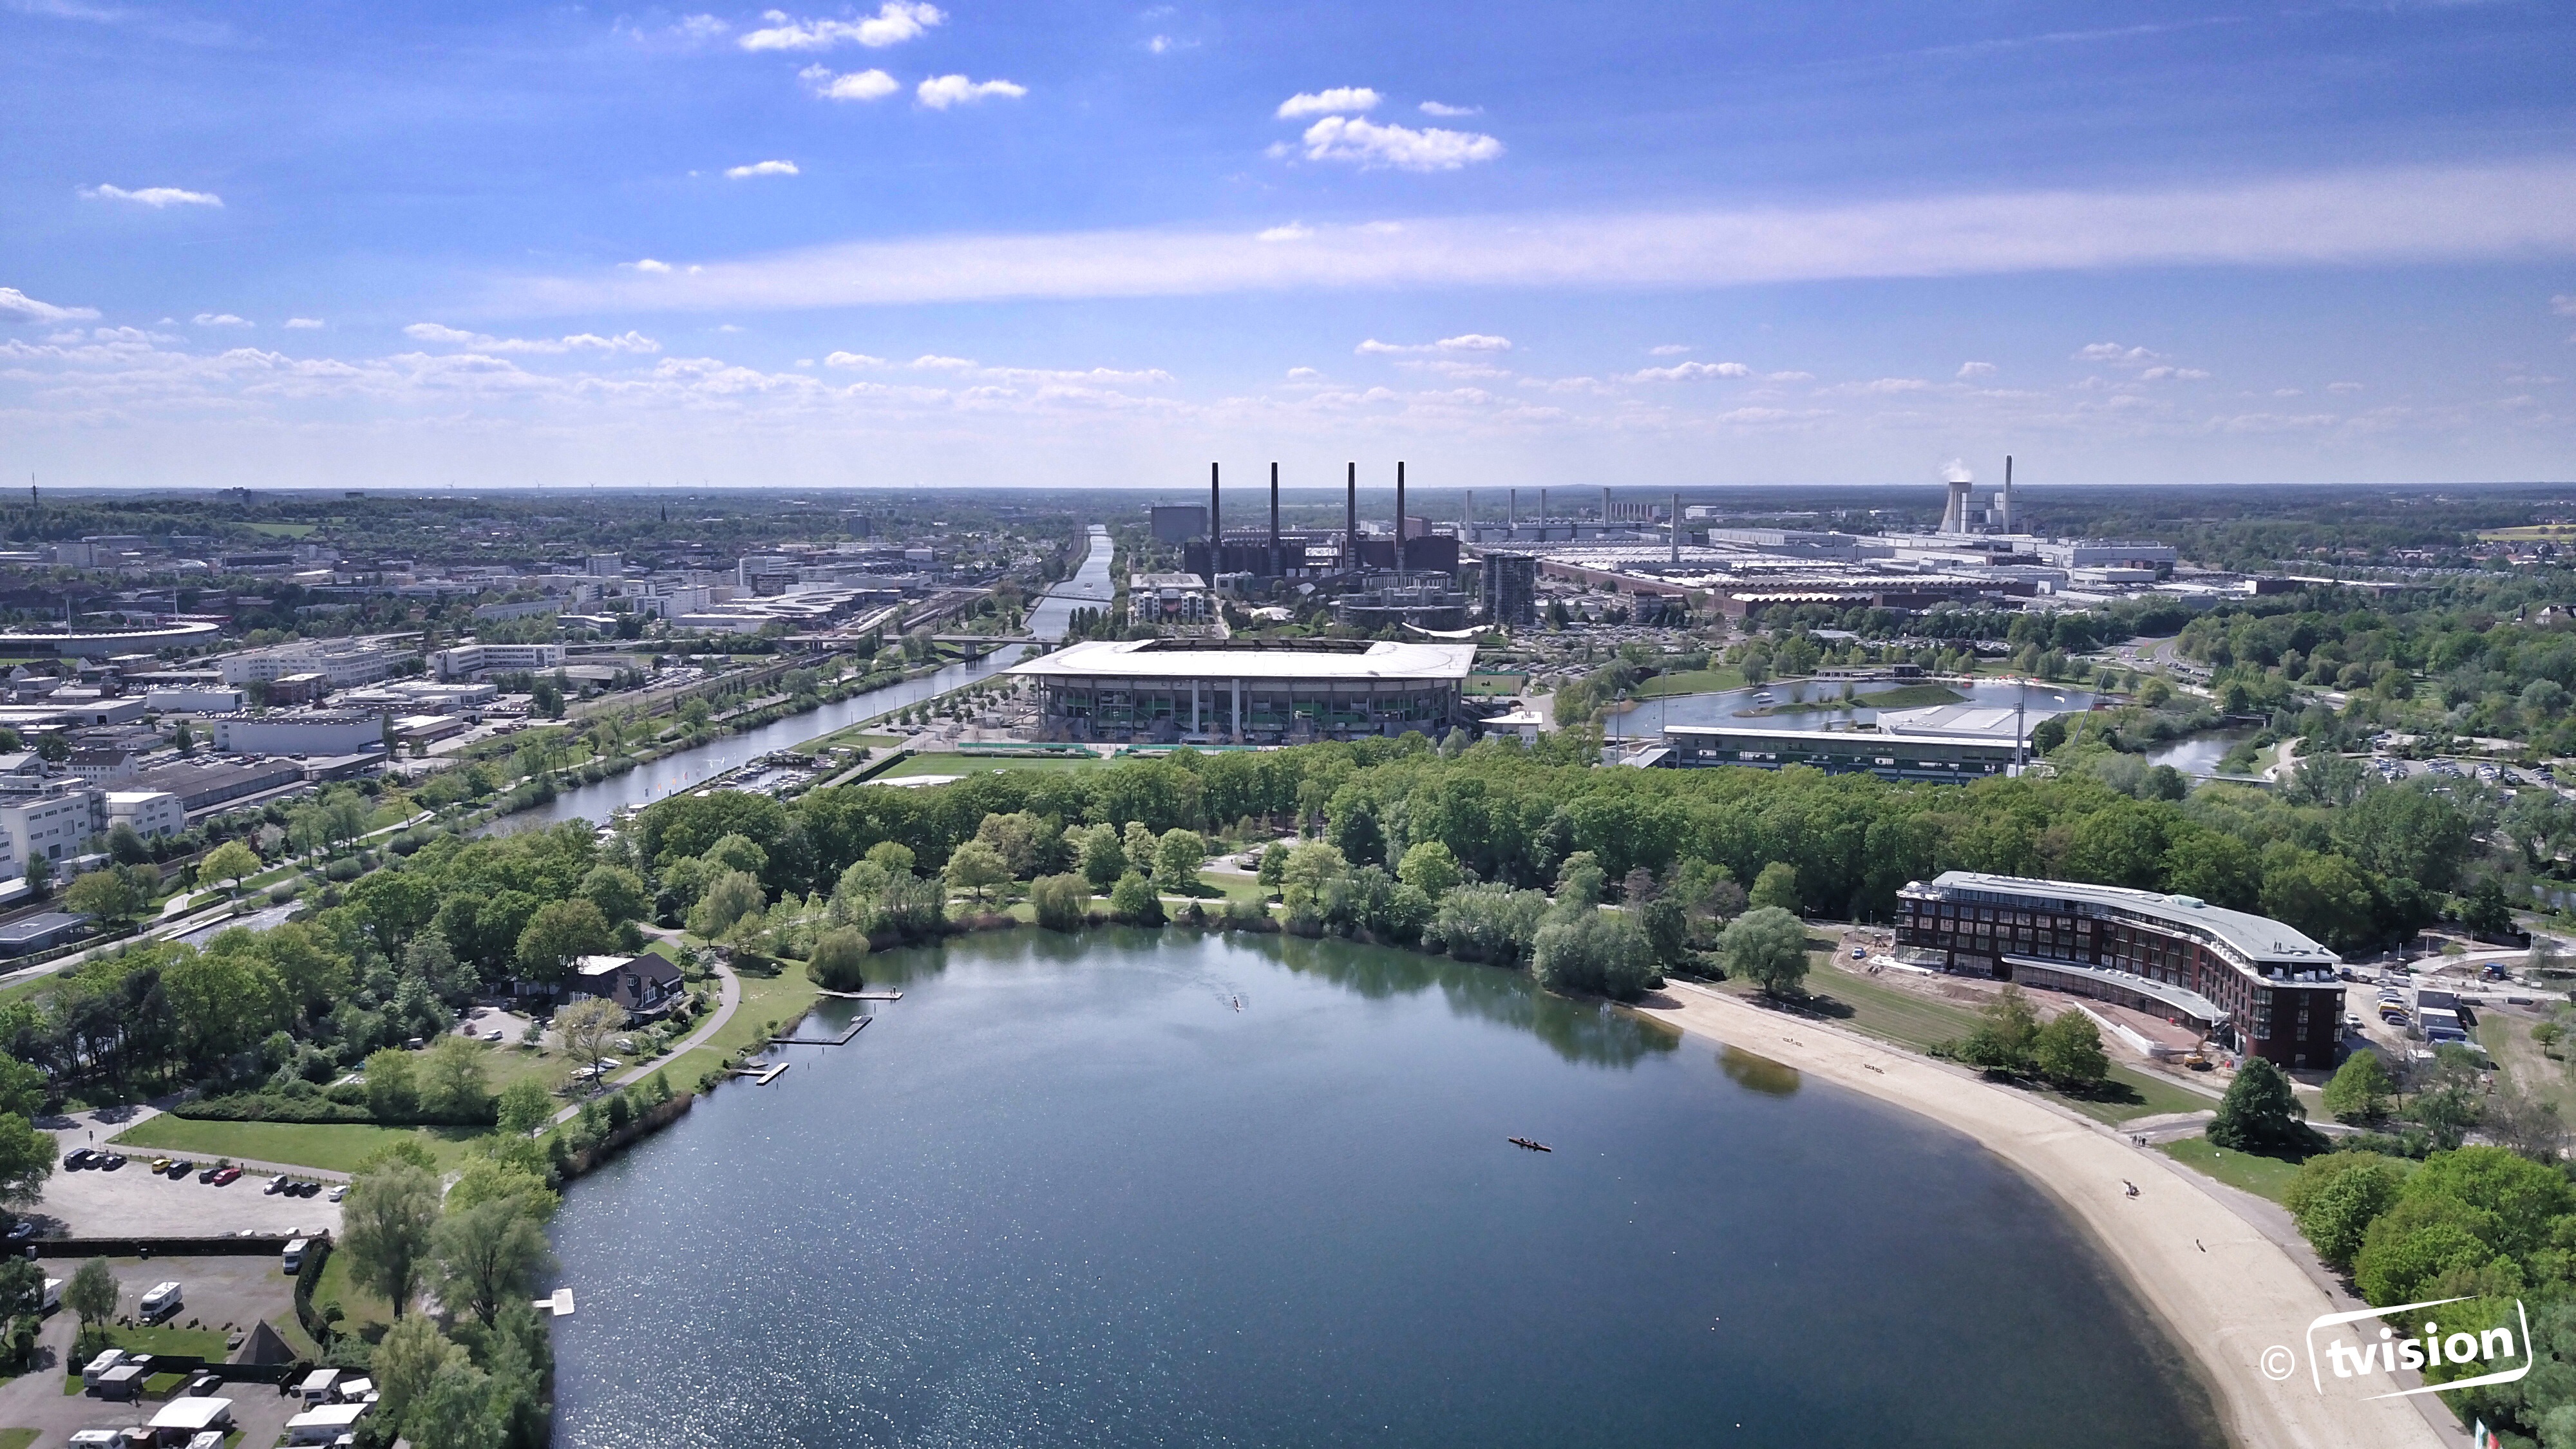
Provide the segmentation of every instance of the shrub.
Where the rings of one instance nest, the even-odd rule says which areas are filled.
[[[1091,894],[1090,882],[1080,874],[1064,873],[1040,877],[1031,884],[1029,895],[1039,926],[1060,931],[1071,931],[1079,928],[1086,922]]]
[[[295,899],[300,890],[300,882],[291,879],[272,886],[268,892],[268,899],[274,904],[285,904]]]
[[[866,933],[854,927],[842,927],[827,932],[818,940],[808,961],[808,976],[823,989],[837,991],[858,991],[864,986],[863,970],[869,944]]]
[[[1110,906],[1112,917],[1124,925],[1158,926],[1164,923],[1164,910],[1159,897],[1145,877],[1132,870],[1120,877],[1110,892]]]

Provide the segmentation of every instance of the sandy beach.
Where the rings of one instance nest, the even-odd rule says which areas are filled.
[[[1772,1013],[1721,993],[1676,981],[1635,1009],[1689,1033],[1746,1050],[1938,1121],[1987,1147],[2065,1205],[2202,1368],[2232,1441],[2249,1449],[2428,1449],[2446,1442],[2412,1400],[2366,1401],[2354,1386],[2328,1379],[2322,1396],[2311,1381],[2304,1343],[2308,1323],[2341,1307],[2285,1251],[2212,1195],[2192,1172],[2158,1153],[2139,1151],[2113,1130],[1978,1079],[1977,1075],[1820,1024]],[[2285,1381],[2266,1376],[2260,1361],[2276,1345],[2299,1356]],[[2140,1196],[2127,1197],[2123,1180],[2136,1182]]]

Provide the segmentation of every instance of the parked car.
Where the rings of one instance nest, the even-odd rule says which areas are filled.
[[[209,1184],[214,1183],[220,1173],[225,1169],[228,1164],[218,1163],[208,1166],[198,1173],[198,1181],[202,1184]]]
[[[339,1183],[332,1186],[327,1194],[328,1200],[335,1203],[345,1200],[350,1190],[350,1185],[346,1183]]]
[[[174,1180],[183,1180],[195,1170],[196,1164],[190,1159],[177,1159],[171,1161],[164,1171],[166,1176]]]
[[[81,1170],[94,1166],[99,1154],[93,1149],[83,1147],[65,1155],[61,1160],[61,1165],[67,1170]]]
[[[238,1180],[243,1174],[242,1169],[237,1166],[226,1165],[217,1170],[212,1179],[213,1185],[226,1186]]]
[[[36,1236],[39,1230],[37,1223],[30,1219],[21,1219],[12,1225],[6,1235],[6,1240],[13,1243],[22,1242]]]
[[[110,1151],[100,1155],[96,1160],[96,1165],[103,1171],[115,1171],[126,1165],[128,1159],[124,1155]]]
[[[166,1156],[153,1158],[149,1165],[153,1174],[158,1175],[166,1174],[172,1165],[172,1159]]]
[[[262,1190],[263,1195],[276,1195],[285,1191],[289,1184],[289,1180],[281,1176],[272,1176]]]
[[[297,1196],[308,1198],[318,1196],[322,1189],[322,1184],[314,1180],[304,1180],[295,1184],[293,1190]]]

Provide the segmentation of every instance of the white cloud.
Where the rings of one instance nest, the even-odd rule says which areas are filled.
[[[796,176],[802,173],[793,161],[783,160],[766,160],[756,163],[736,166],[728,169],[725,174],[728,178],[737,179],[772,176]]]
[[[637,306],[735,311],[1036,297],[1091,298],[1428,287],[1707,288],[1843,279],[2009,275],[2191,265],[2259,267],[2418,263],[2576,254],[2576,160],[2460,168],[2350,171],[2166,191],[1982,193],[1802,209],[1464,215],[1326,226],[1294,248],[1263,244],[1239,226],[937,236],[825,245],[713,264],[687,282],[620,275],[525,279],[503,290],[516,311],[591,312]]]
[[[125,201],[155,209],[164,209],[174,206],[203,206],[221,208],[224,204],[217,194],[170,187],[152,187],[130,190],[106,184],[81,189],[79,194],[88,199]]]
[[[1979,361],[1963,362],[1956,375],[1957,380],[1965,380],[1994,375],[1998,370],[1995,364]]]
[[[908,365],[915,369],[938,370],[964,370],[976,368],[976,364],[970,359],[933,354],[923,354]]]
[[[1257,241],[1272,242],[1295,241],[1309,239],[1315,235],[1314,229],[1298,221],[1272,227],[1257,233]]]
[[[318,330],[324,328],[326,324],[322,318],[289,317],[283,325],[287,330]]]
[[[1650,356],[1683,356],[1693,350],[1692,346],[1684,344],[1665,344],[1649,348]]]
[[[1398,355],[1440,352],[1508,352],[1514,347],[1509,339],[1494,335],[1467,333],[1424,344],[1390,344],[1372,338],[1365,340],[1354,349],[1358,355]]]
[[[1897,377],[1888,377],[1874,380],[1860,386],[1859,390],[1866,393],[1883,394],[1924,391],[1931,387],[1931,383],[1920,379]]]
[[[833,351],[822,360],[825,366],[837,368],[880,368],[888,365],[885,359],[846,351]]]
[[[1151,54],[1164,55],[1180,50],[1196,48],[1200,42],[1178,40],[1168,34],[1156,34],[1145,43],[1145,47]]]
[[[1814,374],[1803,371],[1779,371],[1765,375],[1764,381],[1777,382],[1810,382],[1815,380]]]
[[[504,338],[470,332],[433,323],[414,323],[403,328],[404,335],[420,342],[464,347],[478,353],[562,354],[585,351],[650,354],[660,352],[660,343],[631,330],[613,338],[584,333],[549,339]]]
[[[57,306],[27,296],[16,288],[0,287],[0,320],[23,323],[56,323],[64,321],[96,319],[100,314],[95,308]]]
[[[198,313],[192,319],[194,324],[200,327],[236,327],[249,328],[256,325],[234,314],[224,313]]]
[[[901,84],[885,70],[873,69],[836,75],[826,67],[816,63],[797,73],[819,97],[842,101],[874,101],[901,90]]]
[[[2146,369],[2138,375],[2142,381],[2170,380],[2192,381],[2207,380],[2212,374],[2200,369],[2160,365]]]
[[[929,27],[938,25],[947,17],[929,3],[909,3],[905,0],[886,0],[876,15],[856,22],[830,19],[794,20],[782,11],[771,10],[763,15],[772,25],[742,35],[737,44],[750,51],[820,51],[852,41],[869,48],[882,48],[918,37]]]
[[[1288,368],[1286,376],[1289,380],[1296,381],[1321,380],[1325,375],[1320,370],[1310,367],[1300,367]]]
[[[672,270],[670,264],[648,257],[629,264],[620,264],[627,266],[640,273],[651,274],[669,274]]]
[[[1380,104],[1382,96],[1369,87],[1337,87],[1314,93],[1300,93],[1281,103],[1274,115],[1279,119],[1299,119],[1311,116],[1346,113],[1365,113]]]
[[[2116,342],[2100,342],[2086,345],[2073,355],[2073,360],[2121,365],[2144,365],[2158,359],[2161,355],[2141,346],[2124,347]]]
[[[2551,303],[2553,312],[2562,316],[2576,316],[2576,295],[2554,295]]]
[[[1426,100],[1418,105],[1421,113],[1440,118],[1456,118],[1469,117],[1482,114],[1483,106],[1460,106],[1444,104],[1436,101]]]
[[[1685,381],[1709,378],[1739,378],[1751,376],[1751,369],[1744,364],[1732,361],[1718,363],[1686,362],[1667,367],[1646,369],[1627,375],[1630,381]]]
[[[2329,393],[2346,394],[2356,393],[2365,389],[2363,384],[2345,381],[2338,381],[2328,385],[2326,389]]]
[[[1362,119],[1335,115],[1317,121],[1303,134],[1304,154],[1311,161],[1349,161],[1369,170],[1381,167],[1423,172],[1461,169],[1468,164],[1492,160],[1503,154],[1503,144],[1492,136],[1436,128],[1416,129],[1394,125],[1379,125]]]
[[[973,82],[960,73],[924,79],[915,90],[920,103],[933,109],[945,110],[953,105],[978,102],[990,95],[1014,99],[1023,97],[1028,93],[1026,87],[1004,79]]]

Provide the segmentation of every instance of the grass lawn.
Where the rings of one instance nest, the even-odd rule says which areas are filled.
[[[158,1355],[193,1356],[217,1363],[223,1362],[228,1351],[226,1335],[217,1330],[189,1329],[165,1325],[151,1326],[111,1326],[107,1329],[113,1346],[127,1351]],[[65,1394],[74,1396],[82,1391],[80,1364],[67,1365]]]
[[[1520,693],[1528,678],[1527,674],[1479,671],[1469,674],[1462,691],[1469,696],[1512,696]]]
[[[39,1435],[39,1430],[24,1428],[0,1428],[0,1449],[30,1449]]]
[[[1811,953],[1811,969],[1807,979],[1808,1000],[1802,1005],[1789,1008],[1790,1013],[1823,1019],[1918,1051],[1967,1034],[1978,1018],[1969,1009],[1932,1000],[1819,964],[1823,953]],[[1749,997],[1759,995],[1759,988],[1750,983],[1731,979],[1717,983],[1718,989]]]
[[[773,1022],[783,1031],[818,1000],[817,988],[809,981],[802,963],[786,962],[778,977],[742,976],[742,1000],[734,1016],[704,1044],[680,1057],[664,1069],[675,1092],[694,1091],[701,1076],[763,1035],[764,1023]]]
[[[1656,698],[1741,688],[1746,682],[1740,671],[1732,668],[1719,668],[1665,673],[1644,681],[1636,690],[1636,698]]]
[[[328,1255],[314,1291],[316,1307],[336,1300],[343,1309],[342,1331],[355,1334],[370,1326],[389,1327],[391,1323],[390,1305],[370,1291],[358,1287],[351,1278],[349,1260],[345,1253],[334,1251]]]
[[[1104,762],[1097,756],[1074,758],[1040,757],[972,757],[949,753],[914,754],[872,778],[880,780],[923,776],[962,776],[1007,771],[1071,772],[1096,768]]]
[[[2080,1097],[2049,1090],[2047,1095],[2085,1115],[2110,1124],[2161,1114],[2194,1112],[2214,1108],[2215,1100],[2153,1074],[2114,1063],[2102,1090],[2093,1096]]]
[[[2220,1148],[2203,1138],[2190,1138],[2162,1144],[2158,1150],[2218,1181],[2279,1203],[2287,1187],[2299,1170],[2299,1162],[2288,1159],[2260,1156]]]
[[[279,1163],[325,1171],[348,1172],[396,1138],[410,1137],[429,1147],[445,1167],[462,1158],[465,1143],[487,1130],[462,1128],[390,1128],[367,1124],[289,1124],[285,1123],[193,1121],[165,1114],[148,1120],[111,1139],[123,1147],[174,1150],[203,1159],[222,1157]]]
[[[1214,889],[1224,900],[1260,903],[1266,901],[1268,893],[1256,877],[1202,872],[1198,879],[1203,887]]]
[[[1856,696],[1854,702],[1873,709],[1910,709],[1967,702],[1967,697],[1945,686],[1937,684],[1916,684]]]
[[[2503,1011],[2480,1012],[2478,1039],[2493,1057],[2506,1078],[2539,1100],[2557,1106],[2563,1121],[2576,1111],[2576,1086],[2572,1086],[2566,1062],[2548,1055],[2531,1036],[2532,1022]]]
[[[527,1051],[515,1045],[488,1045],[485,1063],[488,1089],[495,1093],[523,1078],[536,1078],[551,1091],[559,1086],[574,1064],[559,1051]]]

